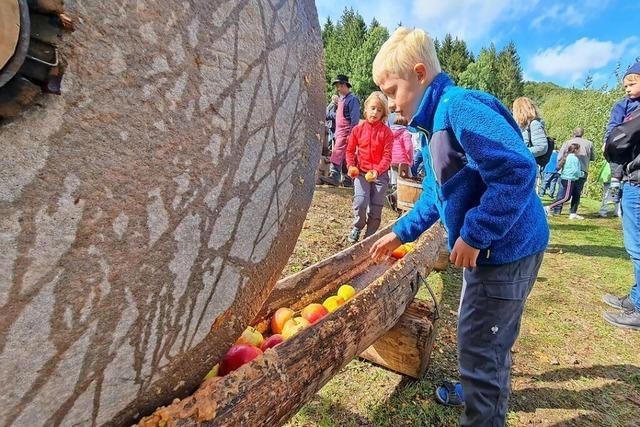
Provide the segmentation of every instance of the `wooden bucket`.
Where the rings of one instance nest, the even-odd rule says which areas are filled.
[[[411,210],[418,199],[419,199],[422,192],[422,182],[417,180],[398,177],[397,182],[397,208],[404,210]]]

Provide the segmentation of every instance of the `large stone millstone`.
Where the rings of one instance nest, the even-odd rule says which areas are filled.
[[[313,1],[125,1],[84,2],[67,0],[64,11],[75,21],[76,32],[65,36],[59,50],[67,63],[61,96],[46,95],[19,118],[0,128],[0,425],[124,425],[160,406],[192,391],[262,306],[292,250],[311,200],[324,108],[324,78],[319,27]]]

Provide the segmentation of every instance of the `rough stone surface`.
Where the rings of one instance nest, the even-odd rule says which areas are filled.
[[[46,95],[40,104],[0,128],[0,425],[125,425],[163,404],[192,392],[210,368],[256,314],[290,255],[309,206],[321,147],[318,135],[322,127],[324,79],[320,33],[313,1],[217,1],[119,0],[100,2],[66,0],[65,13],[75,21],[76,31],[66,36],[60,50],[67,64],[61,96]]]

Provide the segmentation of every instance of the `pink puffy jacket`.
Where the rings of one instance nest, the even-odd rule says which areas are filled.
[[[391,128],[393,135],[392,155],[391,162],[393,166],[401,163],[412,165],[413,161],[413,145],[411,135],[405,126],[397,125],[393,125]]]

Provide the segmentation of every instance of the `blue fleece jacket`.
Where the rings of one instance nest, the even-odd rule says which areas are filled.
[[[412,210],[394,225],[393,230],[402,242],[412,241],[441,218],[447,230],[450,250],[459,236],[474,248],[481,249],[477,264],[506,264],[543,251],[548,244],[549,230],[542,204],[534,191],[537,167],[532,155],[523,142],[520,130],[508,110],[494,97],[483,92],[467,90],[454,85],[448,75],[440,73],[426,90],[410,126],[430,135],[428,149],[423,149],[427,174],[423,182],[423,193]]]

